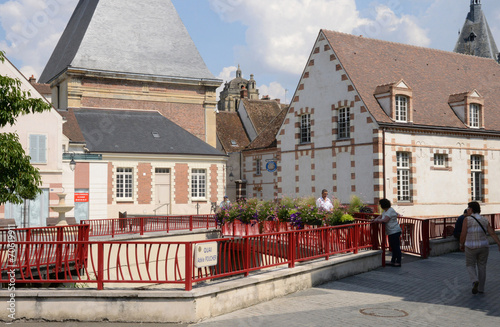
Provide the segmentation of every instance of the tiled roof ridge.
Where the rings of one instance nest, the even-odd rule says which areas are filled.
[[[392,44],[414,48],[425,50],[433,51],[447,54],[451,55],[464,56],[470,57],[476,59],[488,60],[490,61],[494,59],[465,54],[459,53],[458,53],[451,51],[449,51],[421,46],[414,45],[403,43],[378,39],[375,38],[365,37],[361,35],[358,36],[353,34],[331,30],[325,29],[324,28],[320,30],[323,32],[325,31],[333,33],[340,34],[353,37],[362,38],[379,42]]]

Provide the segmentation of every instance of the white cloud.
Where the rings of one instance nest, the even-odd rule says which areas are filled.
[[[258,87],[260,96],[261,97],[268,95],[271,99],[280,99],[282,103],[288,103],[290,102],[290,98],[291,96],[289,90],[286,90],[286,95],[285,92],[285,87],[283,87],[280,83],[276,82],[272,82],[268,85],[261,85]]]
[[[360,18],[354,0],[254,0],[250,1],[236,0],[209,0],[213,9],[226,21],[239,21],[248,27],[246,34],[246,45],[237,51],[238,60],[248,65],[251,71],[271,71],[292,74],[300,74],[315,39],[321,28],[331,29],[348,32],[363,23],[363,19]]]
[[[47,0],[43,1],[35,0],[12,0],[0,5],[0,20],[2,29],[5,31],[5,40],[0,43],[0,48],[5,51],[8,57],[14,58],[18,61],[25,64],[29,64],[29,66],[24,66],[21,70],[27,77],[33,74],[37,77],[39,77],[71,15],[78,1],[79,0]]]

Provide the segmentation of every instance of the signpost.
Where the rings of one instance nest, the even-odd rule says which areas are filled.
[[[218,261],[218,246],[217,242],[212,242],[208,243],[203,243],[195,244],[195,267],[200,268],[212,266],[216,265]]]

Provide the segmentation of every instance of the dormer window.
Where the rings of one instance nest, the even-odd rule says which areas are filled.
[[[396,95],[395,100],[395,120],[398,122],[407,122],[408,112],[408,97],[400,95]]]
[[[472,91],[463,93],[455,94],[450,95],[448,103],[455,113],[460,119],[464,124],[470,128],[484,128],[484,99],[476,89]]]
[[[384,112],[395,122],[404,123],[413,122],[413,117],[412,102],[413,92],[411,88],[403,79],[398,82],[377,86],[374,95]]]
[[[472,128],[480,128],[480,105],[473,103],[471,103],[469,109],[469,126]]]

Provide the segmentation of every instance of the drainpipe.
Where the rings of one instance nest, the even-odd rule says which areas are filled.
[[[382,142],[382,146],[383,164],[383,198],[387,198],[386,195],[386,165],[385,146],[385,129],[382,129],[382,135],[383,137]]]

